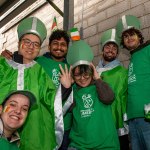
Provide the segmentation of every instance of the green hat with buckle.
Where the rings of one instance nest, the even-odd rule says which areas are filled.
[[[116,33],[116,29],[110,29],[106,31],[102,34],[101,38],[100,43],[102,47],[102,50],[105,45],[106,44],[110,42],[111,42],[115,43],[119,48],[120,44],[120,40],[117,35]]]
[[[68,62],[70,66],[71,64],[73,68],[79,65],[85,64],[86,65],[90,65],[90,64],[92,61],[94,57],[91,47],[84,41],[82,40],[78,40],[80,41],[74,41],[70,47],[69,48],[67,55],[67,62]]]
[[[135,16],[131,15],[125,15],[121,17],[118,21],[116,26],[117,34],[120,38],[121,37],[123,32],[128,30],[132,28],[139,30],[140,30],[141,26],[140,20]]]
[[[23,35],[28,34],[32,34],[37,35],[40,39],[41,43],[44,41],[47,35],[47,30],[43,22],[39,19],[35,17],[30,17],[28,18],[27,18],[21,21],[19,25],[18,26],[17,30],[18,34],[18,38],[20,39]]]

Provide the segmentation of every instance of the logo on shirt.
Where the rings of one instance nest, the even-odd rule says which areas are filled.
[[[90,94],[84,94],[82,97],[82,98],[84,105],[85,108],[89,108],[92,107],[93,103],[93,101]]]
[[[94,109],[92,108],[93,104],[93,102],[92,98],[90,94],[84,94],[82,97],[83,105],[84,103],[85,110],[81,110],[80,113],[81,113],[81,117],[87,117],[91,116],[92,112],[94,112]]]
[[[57,70],[56,68],[52,70],[52,80],[56,87],[58,87],[60,83],[59,80],[60,73],[59,70]]]
[[[133,74],[133,64],[132,62],[129,66],[128,79],[128,84],[129,84],[136,81],[136,76],[137,75]]]

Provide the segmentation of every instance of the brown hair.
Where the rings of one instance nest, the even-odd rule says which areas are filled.
[[[128,33],[129,35],[136,34],[137,34],[137,35],[140,39],[140,44],[143,44],[144,40],[144,38],[141,32],[133,27],[133,28],[128,29],[128,30],[123,32],[122,35],[121,40],[121,44],[123,47],[124,48],[129,49],[125,46],[123,37],[125,33]]]

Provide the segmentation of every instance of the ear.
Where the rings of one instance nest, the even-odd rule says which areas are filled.
[[[51,50],[51,46],[49,44],[48,48],[50,52]]]
[[[0,114],[1,114],[3,110],[3,106],[1,104],[0,106]]]
[[[18,43],[18,49],[20,46],[21,42],[19,40]]]

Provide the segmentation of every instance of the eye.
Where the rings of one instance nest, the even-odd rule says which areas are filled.
[[[25,113],[26,112],[30,109],[27,107],[22,107],[22,109]]]
[[[84,73],[84,76],[89,76],[89,73]]]
[[[9,105],[13,107],[16,107],[17,105],[17,104],[13,102],[12,101]]]
[[[30,44],[31,42],[28,40],[24,40],[25,45],[26,44]]]
[[[66,47],[68,45],[65,43],[61,43],[61,46]]]
[[[34,45],[37,49],[38,48],[40,47],[40,44],[35,42]]]
[[[107,50],[109,47],[110,46],[106,46]]]
[[[127,35],[122,36],[125,38],[126,38],[129,36]]]
[[[115,47],[112,48],[113,51],[117,51],[117,48]]]
[[[129,35],[133,36],[136,35],[134,32]]]

